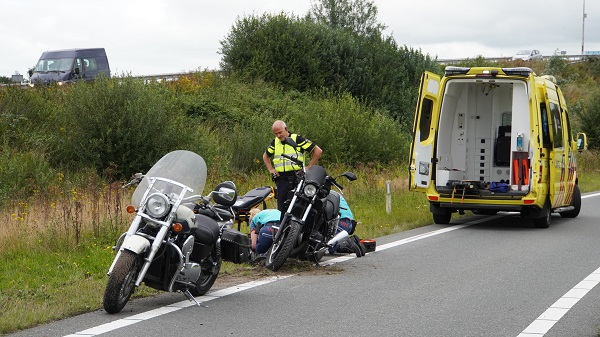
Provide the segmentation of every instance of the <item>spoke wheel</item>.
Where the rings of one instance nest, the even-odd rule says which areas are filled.
[[[135,290],[135,282],[140,271],[141,267],[141,258],[136,254],[130,251],[123,250],[110,275],[107,284],[104,295],[103,304],[104,309],[109,313],[112,314],[120,312],[124,307]]]

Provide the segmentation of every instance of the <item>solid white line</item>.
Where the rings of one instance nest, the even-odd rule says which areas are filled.
[[[78,337],[87,336],[92,337],[156,317],[195,305],[190,301],[183,301],[159,308],[104,324],[72,334],[63,336],[64,337]],[[254,281],[207,293],[206,295],[196,297],[197,301],[202,304],[215,299],[223,297],[242,291],[290,277],[295,275],[281,275]],[[389,243],[377,247],[374,253],[409,243],[466,227],[493,219],[497,217],[501,217],[506,215],[497,215],[492,217],[488,217],[463,224],[447,227]],[[325,261],[320,265],[327,266],[357,258],[353,255],[345,255]],[[573,302],[573,298],[565,296],[554,305]],[[525,331],[517,337],[544,336],[537,334],[526,334]],[[581,198],[586,198],[596,196],[600,196],[600,193],[586,195]],[[600,268],[590,276],[594,275],[600,277]],[[553,314],[560,319],[564,313],[560,316],[555,312],[551,312],[546,315]],[[578,299],[573,304],[577,303]]]
[[[85,336],[92,337],[153,318],[185,308],[195,305],[195,303],[186,300],[155,309],[94,327],[62,337],[80,337]],[[223,297],[242,291],[290,277],[295,275],[281,275],[253,281],[219,290],[210,292],[203,296],[196,297],[197,301],[202,304],[215,299]],[[377,247],[375,252],[382,251],[400,245],[434,236],[475,224],[491,218],[488,218],[464,224],[448,227],[390,243]],[[327,266],[342,262],[356,258],[356,255],[344,255],[325,261],[319,265]]]
[[[600,268],[598,268],[570,290],[552,305],[516,337],[542,337],[583,297],[600,282]],[[600,193],[595,193],[582,196],[582,199],[600,196]]]
[[[584,195],[580,198],[584,199],[586,198],[600,196],[600,193],[594,193],[592,194]]]
[[[540,337],[545,335],[570,309],[592,289],[600,282],[600,268],[598,268],[577,285],[570,290],[552,305],[534,321],[520,334],[516,337]]]
[[[159,308],[151,310],[135,315],[104,324],[72,334],[64,336],[65,337],[97,336],[111,331],[137,323],[185,308],[196,305],[195,303],[186,300]],[[202,296],[196,297],[197,301],[202,304],[218,298],[224,297],[241,291],[246,290],[289,277],[294,275],[282,275],[267,278],[256,281],[252,281],[238,285],[208,293]]]

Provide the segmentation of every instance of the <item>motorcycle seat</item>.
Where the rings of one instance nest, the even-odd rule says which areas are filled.
[[[197,226],[194,236],[197,241],[204,244],[211,245],[216,242],[219,236],[220,231],[219,226],[216,221],[209,217],[198,213],[195,217],[195,222]]]
[[[237,214],[241,210],[248,210],[258,205],[269,197],[269,195],[274,192],[270,186],[261,187],[255,188],[251,190],[242,196],[238,198],[234,205],[232,207]]]

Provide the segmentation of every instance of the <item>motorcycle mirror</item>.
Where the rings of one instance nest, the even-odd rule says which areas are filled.
[[[285,141],[284,142],[284,143],[289,145],[295,148],[299,147],[298,146],[298,144],[290,137],[286,137]]]
[[[217,185],[213,191],[212,197],[215,203],[229,207],[234,205],[237,199],[237,189],[234,183],[230,181],[226,181]]]
[[[353,172],[347,171],[340,176],[343,176],[347,178],[348,180],[353,181],[357,180],[357,179],[356,175]]]

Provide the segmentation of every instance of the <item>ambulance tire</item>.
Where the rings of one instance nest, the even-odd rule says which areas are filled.
[[[563,218],[573,218],[577,217],[580,211],[581,207],[581,193],[579,188],[577,184],[576,186],[575,184],[572,199],[570,205],[574,207],[574,209],[572,210],[567,211],[559,213]]]
[[[436,224],[449,224],[451,219],[452,213],[450,210],[445,209],[444,208],[445,212],[437,213],[432,213],[434,222]]]
[[[543,212],[545,216],[538,218],[534,218],[533,221],[534,227],[539,228],[546,228],[550,227],[552,210],[551,210],[549,201],[547,200],[545,204]]]

